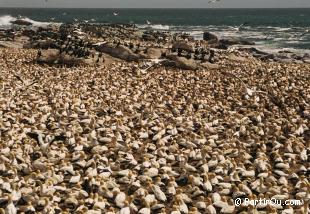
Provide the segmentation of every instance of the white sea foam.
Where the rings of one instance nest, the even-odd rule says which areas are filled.
[[[0,16],[0,26],[11,26],[13,22],[17,20],[17,18],[10,15],[3,15],[5,16]],[[26,17],[20,19],[31,23],[32,23],[33,26],[39,27],[43,27],[53,24],[59,24],[61,23],[46,22],[42,22],[36,21]]]
[[[0,26],[8,26],[12,24],[11,22],[16,20],[17,19],[9,15],[3,15],[5,16],[0,16]]]
[[[154,24],[152,25],[138,25],[139,28],[143,29],[150,28],[156,30],[168,30],[170,29],[169,25]]]

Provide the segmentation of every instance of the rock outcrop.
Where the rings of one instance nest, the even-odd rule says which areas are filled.
[[[18,19],[14,21],[11,21],[12,24],[19,25],[28,26],[32,25],[32,23],[28,21],[22,19]]]
[[[156,59],[160,58],[165,51],[164,49],[156,48],[148,48],[146,51],[146,56],[150,59]]]
[[[0,41],[0,48],[12,48],[16,49],[23,48],[23,44],[19,42],[4,41]]]
[[[167,55],[167,58],[175,62],[175,66],[178,68],[186,70],[197,70],[198,68],[198,64],[194,61],[196,60],[191,59],[187,59],[184,57],[179,57],[175,55],[169,54],[171,55]]]
[[[204,32],[203,35],[203,40],[208,41],[209,44],[216,43],[217,43],[219,39],[218,38],[215,34],[208,32]]]
[[[133,61],[137,62],[140,58],[139,55],[136,54],[128,48],[124,46],[120,45],[118,46],[114,46],[108,43],[106,43],[95,47],[96,50],[110,55],[113,57],[121,59],[127,61]]]
[[[255,45],[255,42],[250,41],[242,38],[230,37],[228,38],[222,39],[221,38],[218,42],[217,48],[223,49],[227,49],[229,46],[234,45]]]
[[[46,50],[42,50],[40,55],[37,58],[37,62],[40,64],[50,64],[48,65],[55,64],[61,64],[65,65],[70,66],[80,65],[84,63],[84,59],[77,58],[64,53],[60,54],[59,50],[55,49],[50,49]]]
[[[190,44],[186,42],[180,41],[173,43],[172,48],[172,50],[180,50],[188,52],[193,52],[194,50],[193,46]]]

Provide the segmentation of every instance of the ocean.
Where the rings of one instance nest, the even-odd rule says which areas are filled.
[[[282,50],[305,53],[310,53],[310,8],[290,9],[56,9],[4,8],[0,8],[0,28],[4,28],[9,26],[11,21],[19,17],[32,21],[36,25],[43,25],[51,22],[62,23],[70,23],[78,21],[83,21],[97,23],[129,23],[136,24],[139,28],[144,29],[151,28],[155,30],[160,30],[176,32],[185,32],[189,33],[197,39],[201,39],[204,31],[212,32],[221,38],[230,37],[238,37],[254,41],[259,49],[271,52],[276,52]],[[149,26],[146,21],[151,23]],[[243,23],[244,25],[239,28]]]

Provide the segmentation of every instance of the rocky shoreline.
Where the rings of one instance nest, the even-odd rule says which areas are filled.
[[[293,60],[290,53],[291,60],[277,60],[253,49],[241,50],[230,48],[221,50],[218,46],[221,41],[209,35],[210,41],[196,41],[188,35],[149,31],[141,32],[131,25],[111,25],[97,26],[82,24],[77,27],[73,25],[53,27],[49,29],[39,28],[34,31],[28,28],[1,33],[0,56],[0,213],[72,213],[143,214],[268,213],[309,213],[309,176],[310,132],[309,128],[310,110],[310,67],[305,56]],[[295,199],[304,202],[299,205],[245,205],[237,206],[233,203],[237,198],[286,200]]]
[[[33,48],[41,50],[38,59],[38,63],[57,64],[64,64],[68,63],[70,65],[83,63],[90,64],[99,63],[103,53],[116,58],[127,61],[136,61],[150,59],[161,59],[168,62],[164,64],[184,69],[195,70],[202,67],[204,62],[215,63],[218,61],[217,56],[224,52],[240,51],[242,55],[249,55],[257,59],[264,61],[268,61],[290,63],[310,63],[310,54],[299,55],[288,51],[281,51],[277,54],[273,54],[261,51],[255,48],[255,43],[244,39],[232,38],[220,39],[215,35],[209,32],[205,32],[202,40],[196,41],[190,35],[183,33],[173,33],[161,31],[141,31],[134,25],[110,24],[89,24],[81,23],[79,24],[71,24],[53,25],[46,27],[28,27],[30,26],[9,29],[0,31],[0,47],[27,48]],[[101,62],[105,61],[102,57]]]

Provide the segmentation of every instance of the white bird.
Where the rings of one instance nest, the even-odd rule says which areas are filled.
[[[78,183],[80,180],[81,176],[77,171],[76,175],[71,177],[69,182],[72,183]]]
[[[130,214],[131,212],[130,211],[130,207],[126,206],[128,207],[123,207],[119,212],[119,214]]]
[[[9,199],[7,207],[6,205],[5,213],[10,214],[16,214],[17,212],[17,210],[14,204],[11,196],[9,196]]]
[[[151,25],[151,22],[148,20],[146,20],[147,25]]]
[[[123,208],[124,207],[126,198],[126,194],[123,192],[119,192],[121,193],[118,193],[115,199],[115,203],[119,208]]]
[[[116,12],[113,12],[114,17],[115,16],[116,16],[120,15]]]
[[[165,201],[167,200],[166,196],[160,188],[159,186],[155,185],[151,185],[152,190],[154,193],[157,199],[161,201]]]

